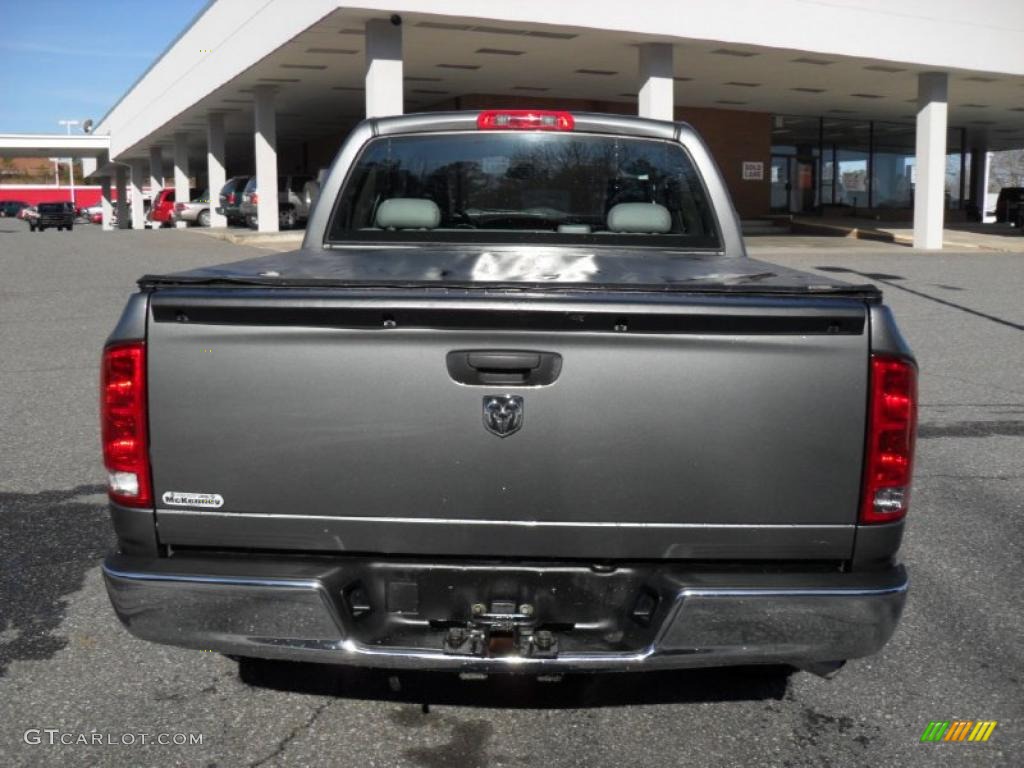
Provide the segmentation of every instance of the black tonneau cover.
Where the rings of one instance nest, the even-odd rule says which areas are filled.
[[[748,258],[726,258],[716,253],[701,253],[645,248],[448,245],[404,245],[370,246],[362,244],[319,250],[299,250],[166,275],[147,275],[138,280],[141,287],[204,285],[242,285],[328,287],[504,288],[530,290],[573,288],[579,290],[649,291],[837,295],[879,301],[882,294],[872,285],[855,285],[827,276],[814,275]]]

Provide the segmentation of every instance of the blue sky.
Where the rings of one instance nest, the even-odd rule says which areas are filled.
[[[98,121],[189,22],[208,0],[0,0],[0,133],[66,131],[57,120],[91,118]]]

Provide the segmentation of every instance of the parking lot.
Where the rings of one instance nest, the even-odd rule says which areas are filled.
[[[844,273],[851,281],[879,283],[921,363],[921,414],[914,497],[903,555],[913,580],[907,610],[894,638],[879,656],[851,662],[831,681],[802,672],[734,670],[566,679],[557,684],[517,678],[467,682],[449,675],[401,675],[396,684],[385,674],[282,665],[245,667],[218,655],[145,644],[122,630],[107,602],[98,565],[113,543],[105,508],[96,411],[99,351],[137,277],[148,272],[173,271],[265,253],[186,230],[101,232],[97,226],[31,235],[20,221],[0,220],[0,740],[0,764],[255,766],[332,764],[369,766],[768,765],[784,766],[1019,765],[1024,736],[1024,601],[1024,256],[999,252],[919,253],[903,247],[830,238],[751,238],[754,256],[802,269]],[[918,742],[929,720],[997,720],[1000,724],[985,744]],[[104,735],[104,744],[26,744],[29,729]],[[139,734],[201,734],[201,745],[142,744]]]

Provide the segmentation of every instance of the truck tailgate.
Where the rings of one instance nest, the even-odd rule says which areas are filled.
[[[850,555],[855,531],[863,451],[869,350],[866,305],[853,298],[667,295],[659,298],[550,296],[525,302],[504,296],[365,297],[343,290],[189,288],[156,291],[151,296],[148,338],[151,460],[160,540],[167,545],[451,556],[549,558],[843,559]],[[449,367],[449,353],[533,352],[562,364],[551,382],[533,386],[457,381]],[[521,396],[522,428],[504,439],[484,427],[487,396]]]

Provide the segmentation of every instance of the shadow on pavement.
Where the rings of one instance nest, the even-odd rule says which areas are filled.
[[[86,571],[96,566],[100,558],[113,548],[114,540],[105,502],[89,502],[81,498],[106,493],[105,485],[81,485],[73,489],[45,491],[33,494],[0,493],[0,561],[4,578],[0,579],[0,678],[11,661],[47,659],[66,646],[68,639],[55,633],[64,618],[67,606],[66,596],[81,589]]]
[[[461,680],[456,673],[386,671],[311,663],[243,659],[238,662],[241,680],[251,686],[291,692],[331,696],[340,698],[422,704],[529,709],[593,708],[636,705],[780,699],[784,697],[793,668],[786,666],[737,667],[716,669],[671,670],[564,676],[559,682],[542,682],[531,676],[493,675],[483,680]]]

